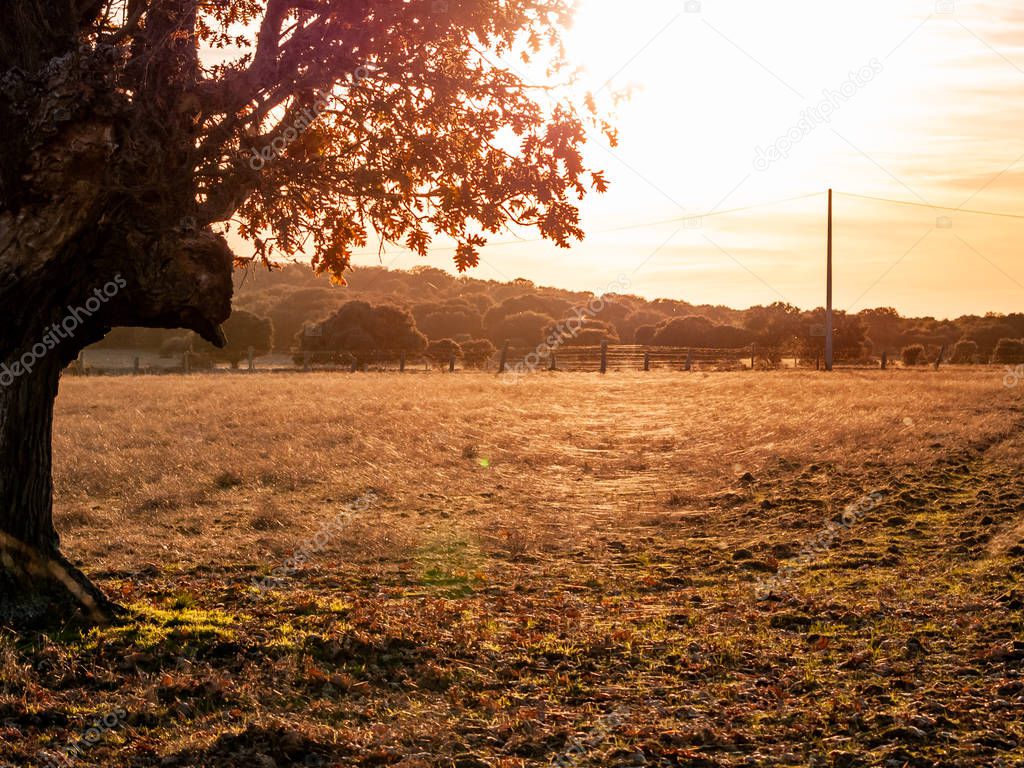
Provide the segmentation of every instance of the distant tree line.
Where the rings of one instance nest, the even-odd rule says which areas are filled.
[[[219,352],[197,339],[155,329],[115,329],[101,346],[153,350],[176,355],[186,349],[237,365],[252,346],[258,355],[271,351],[295,354],[310,352],[363,363],[377,352],[424,354],[442,364],[454,356],[468,364],[482,364],[505,342],[529,348],[556,337],[559,346],[592,346],[602,342],[697,348],[733,348],[755,345],[759,365],[771,368],[790,355],[811,362],[823,353],[825,337],[825,309],[803,310],[781,302],[742,310],[666,299],[648,300],[631,294],[606,295],[600,313],[585,317],[579,308],[589,305],[591,294],[537,286],[525,279],[500,282],[453,275],[436,268],[420,267],[407,271],[367,268],[353,272],[346,287],[333,286],[315,277],[307,266],[291,265],[276,271],[237,278],[234,315],[225,328],[230,346]],[[887,353],[910,364],[930,362],[944,346],[950,363],[1024,363],[1024,314],[965,316],[952,320],[903,317],[892,308],[873,308],[854,314],[834,313],[834,349],[839,360],[862,360]]]

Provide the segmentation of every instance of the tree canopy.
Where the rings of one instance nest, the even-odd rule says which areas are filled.
[[[390,305],[374,306],[362,301],[352,301],[345,304],[332,316],[315,325],[308,327],[299,337],[299,347],[303,352],[328,353],[332,360],[340,356],[352,357],[359,362],[367,362],[380,352],[395,353],[405,352],[420,353],[427,347],[427,338],[417,330],[414,319],[409,311]]]
[[[9,0],[0,31],[0,255],[0,364],[28,372],[0,394],[0,587],[13,596],[78,585],[95,608],[106,601],[59,553],[52,517],[51,449],[52,411],[62,368],[116,326],[192,330],[219,347],[227,343],[220,325],[231,315],[232,267],[306,257],[317,271],[341,282],[355,250],[374,243],[400,243],[423,255],[439,236],[455,242],[454,263],[460,271],[473,267],[487,238],[513,224],[533,228],[562,247],[583,236],[576,204],[590,191],[606,189],[602,173],[588,168],[581,153],[590,129],[615,134],[599,115],[595,98],[573,96],[559,41],[573,9],[566,0]],[[76,319],[75,332],[29,370],[19,363],[78,305],[95,307]],[[26,573],[53,573],[53,562],[69,577],[32,580]],[[546,73],[530,83],[517,69]]]
[[[212,358],[229,362],[233,367],[237,367],[239,362],[247,356],[251,347],[255,355],[265,355],[273,349],[274,339],[274,328],[272,320],[246,311],[236,309],[225,323],[223,328],[227,343],[223,348],[218,349],[200,340],[193,348],[197,351],[209,354]]]
[[[5,111],[0,126],[18,116],[14,106],[35,107],[45,135],[80,128],[101,111],[117,134],[109,168],[112,183],[171,223],[192,229],[227,221],[256,246],[252,257],[265,260],[307,252],[317,269],[341,277],[354,248],[365,247],[374,233],[423,253],[436,235],[447,235],[458,243],[455,260],[461,270],[476,264],[479,246],[510,222],[539,228],[542,235],[564,246],[582,235],[574,201],[606,185],[600,172],[587,171],[581,152],[591,115],[571,101],[541,97],[551,88],[532,85],[501,61],[549,63],[552,77],[564,72],[558,39],[572,12],[567,0],[362,0],[339,2],[304,0],[239,0],[207,4],[194,0],[70,0],[62,4],[19,0],[0,36],[0,57],[21,99]],[[48,77],[48,94],[31,96],[34,73]],[[6,130],[28,152],[40,138]],[[4,181],[20,170],[9,162]],[[4,195],[12,194],[17,185],[3,184]]]

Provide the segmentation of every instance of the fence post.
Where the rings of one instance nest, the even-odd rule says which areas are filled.
[[[401,373],[405,371],[406,363],[406,352],[402,351],[400,355],[400,366],[399,371]]]
[[[502,349],[499,366],[499,373],[504,373],[507,368],[507,364],[509,348],[509,342],[505,341]]]
[[[455,372],[456,366],[456,355],[452,354],[449,361],[449,372],[451,373]]]
[[[887,351],[883,351],[881,358],[881,370],[886,370],[888,365],[888,358]]]
[[[303,370],[307,372],[311,370],[311,354],[309,351],[305,351],[303,357]]]
[[[816,352],[815,367],[815,371],[820,371],[820,352]]]
[[[138,376],[140,372],[140,359],[137,355],[134,359],[133,368],[133,375]]]
[[[750,355],[751,363],[751,370],[753,371],[755,368],[755,356],[756,345],[752,343],[751,346],[751,351]]]
[[[946,349],[946,345],[942,345],[938,356],[935,362],[935,367],[934,365],[936,371],[940,369],[940,365],[942,364]]]
[[[183,353],[183,370],[184,374],[188,375],[191,371],[191,367],[190,352],[187,351]]]
[[[605,374],[607,371],[607,357],[608,341],[601,341],[601,349],[600,372],[601,374]]]
[[[248,363],[248,372],[255,372],[254,359],[254,347],[249,346],[247,351]]]
[[[549,371],[556,371],[557,369],[556,356],[553,350],[550,353],[549,367]]]
[[[650,371],[650,351],[644,351],[643,369],[646,373]]]
[[[690,372],[692,369],[692,351],[689,347],[686,352],[685,371]]]

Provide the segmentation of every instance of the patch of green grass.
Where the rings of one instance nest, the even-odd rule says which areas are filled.
[[[206,640],[210,639],[227,640],[234,638],[235,634],[234,628],[238,622],[236,615],[215,610],[192,608],[180,608],[160,609],[145,603],[137,603],[129,606],[130,618],[117,625],[92,629],[87,636],[87,645],[97,645],[101,640],[126,642],[140,649],[150,649],[165,643],[172,634],[176,640],[186,643],[190,640]]]
[[[447,597],[458,598],[471,596],[481,579],[480,566],[484,558],[482,554],[465,541],[454,539],[434,542],[420,549],[415,558],[421,567],[418,579],[420,585],[440,592]]]
[[[426,569],[421,575],[420,579],[422,584],[441,590],[449,597],[466,597],[473,594],[474,590],[472,585],[473,579],[471,575],[460,569],[450,569],[435,566]]]
[[[197,602],[195,597],[192,593],[182,592],[176,595],[171,602],[171,607],[174,609],[184,609],[193,608]]]

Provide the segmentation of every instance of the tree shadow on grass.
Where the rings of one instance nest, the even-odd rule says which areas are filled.
[[[265,728],[260,726],[251,726],[241,733],[223,735],[205,749],[199,750],[188,749],[163,757],[159,764],[163,766],[218,766],[224,768],[251,768],[255,766],[308,766],[312,768],[328,768],[335,765],[352,765],[356,751],[343,745],[321,743],[295,730],[284,727]]]

